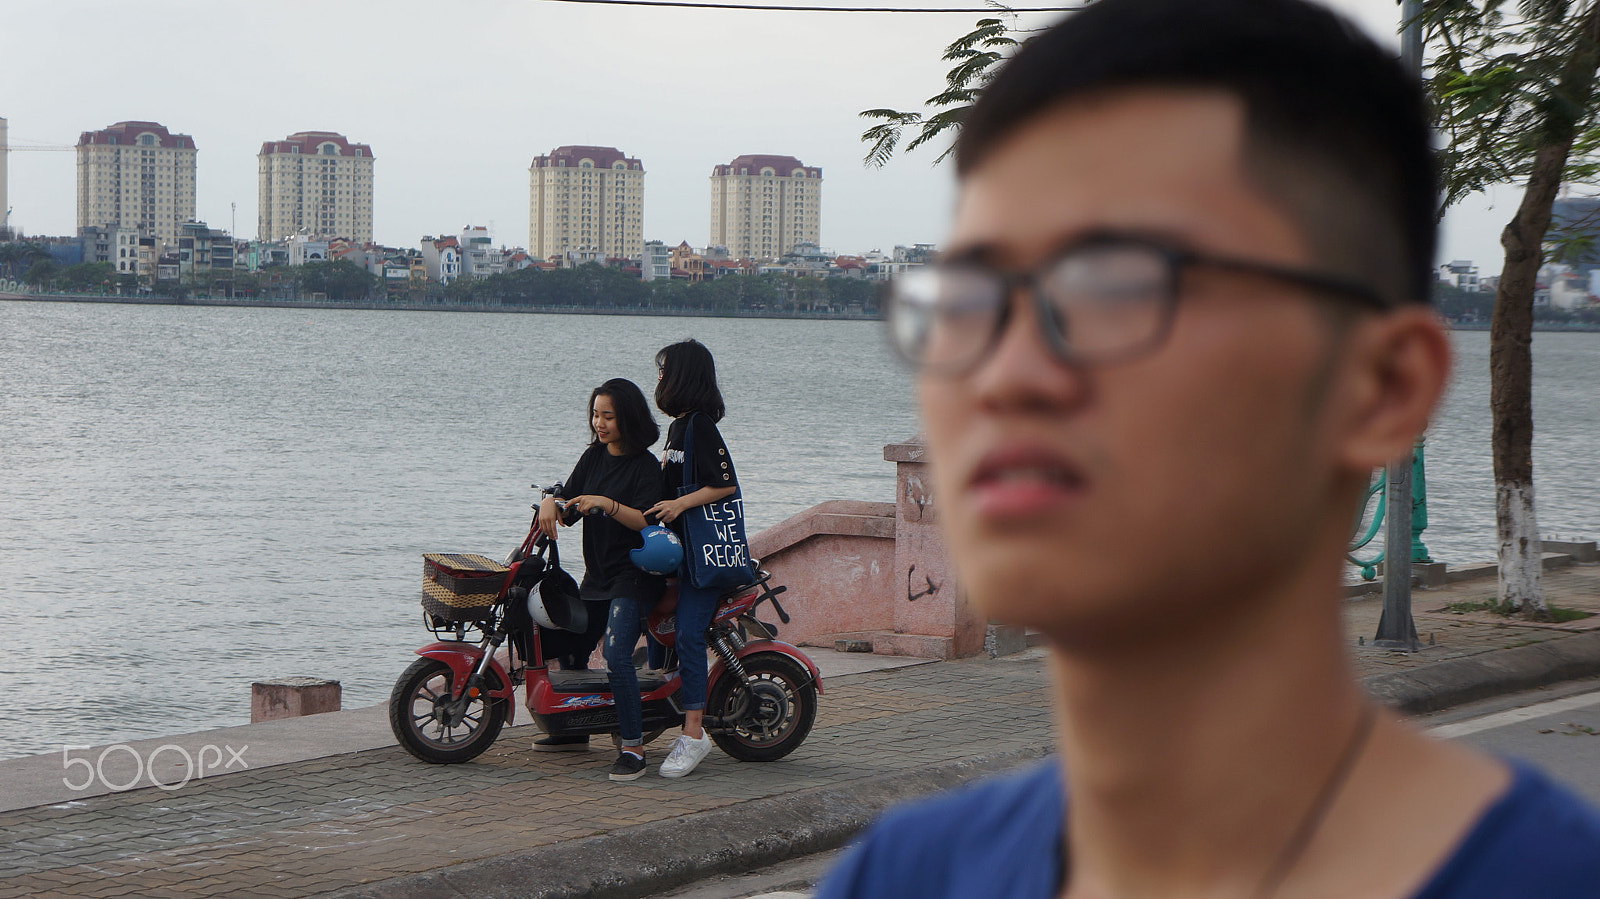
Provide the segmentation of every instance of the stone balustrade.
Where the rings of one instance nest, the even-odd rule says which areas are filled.
[[[875,653],[936,658],[968,657],[998,646],[1010,651],[1022,645],[1022,633],[993,629],[971,607],[946,558],[921,437],[884,447],[884,459],[896,465],[896,497],[893,503],[839,501],[822,503],[751,537],[751,554],[788,589],[781,599],[794,621],[780,630],[780,637],[791,642],[831,646],[839,639],[871,644]]]

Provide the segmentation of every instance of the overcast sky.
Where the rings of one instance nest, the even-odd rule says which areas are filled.
[[[609,145],[642,160],[646,170],[644,238],[704,245],[709,237],[708,179],[712,166],[749,153],[789,154],[823,170],[822,243],[841,254],[943,239],[953,194],[950,170],[923,148],[876,170],[863,168],[860,110],[875,107],[916,108],[942,86],[941,48],[971,28],[977,14],[921,15],[769,12],[585,6],[535,0],[360,0],[335,4],[305,0],[142,0],[51,0],[6,8],[0,104],[14,146],[73,146],[80,133],[125,120],[153,120],[193,137],[198,150],[198,218],[247,238],[256,236],[257,154],[262,142],[306,130],[336,131],[374,148],[374,238],[389,245],[414,246],[423,234],[452,233],[467,225],[489,226],[498,244],[526,244],[530,159],[563,144]],[[75,228],[74,152],[14,151],[9,158],[12,224],[31,234],[71,234]],[[1498,232],[1521,193],[1507,188],[1468,203],[1447,221],[1442,257],[1475,259],[1486,273],[1499,268]],[[1339,0],[1333,3],[1394,46],[1398,15],[1396,0]],[[893,5],[968,7],[972,0],[897,0]]]

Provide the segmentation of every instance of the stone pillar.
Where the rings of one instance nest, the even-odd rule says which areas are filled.
[[[894,634],[874,638],[875,652],[938,658],[966,657],[985,651],[986,622],[971,608],[964,590],[957,584],[944,550],[923,438],[919,435],[904,443],[885,446],[884,458],[897,464],[894,582],[891,604],[894,611]],[[879,645],[886,639],[890,645]]]
[[[252,683],[251,723],[336,711],[341,709],[341,682],[309,677],[288,677]]]

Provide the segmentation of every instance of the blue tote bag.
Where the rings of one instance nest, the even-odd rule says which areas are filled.
[[[742,491],[736,486],[733,494],[721,500],[689,509],[682,514],[685,557],[680,575],[699,589],[729,589],[752,583],[755,579],[746,538]],[[703,413],[693,413],[686,425],[682,485],[677,491],[680,497],[696,492],[702,485],[694,482],[694,416]]]

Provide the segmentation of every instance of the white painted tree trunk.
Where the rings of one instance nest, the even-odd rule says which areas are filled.
[[[1500,600],[1514,609],[1542,613],[1547,611],[1541,589],[1542,557],[1540,539],[1536,521],[1532,482],[1499,481],[1496,485],[1499,587]]]

